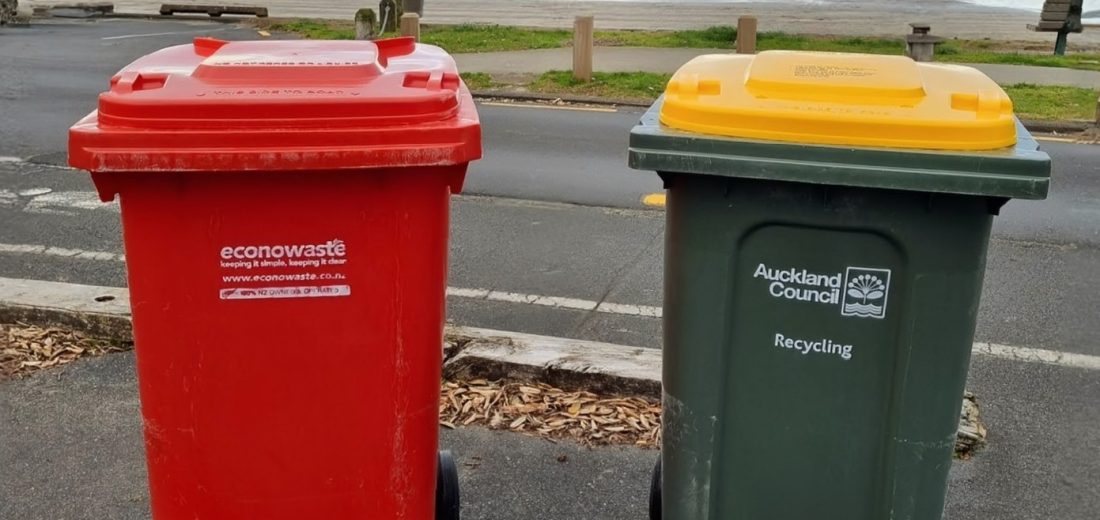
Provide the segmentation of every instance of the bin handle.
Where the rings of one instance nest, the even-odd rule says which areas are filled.
[[[125,71],[111,80],[111,91],[115,93],[124,94],[128,94],[137,91],[158,89],[162,87],[166,84],[168,77],[168,73],[142,73],[135,71]]]
[[[198,55],[203,57],[207,57],[211,56],[215,53],[222,47],[228,43],[228,41],[209,37],[196,37],[193,41],[194,52]]]
[[[374,41],[378,54],[377,62],[383,67],[387,66],[388,60],[395,57],[407,55],[413,53],[416,47],[416,42],[414,37],[396,37],[384,39]]]

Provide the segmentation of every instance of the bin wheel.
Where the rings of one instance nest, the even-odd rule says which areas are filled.
[[[460,501],[457,465],[451,451],[440,451],[438,455],[438,463],[436,497],[436,520],[460,520]]]
[[[659,455],[651,478],[651,485],[649,497],[649,516],[650,520],[660,520],[662,517],[662,487],[663,481],[661,457]]]

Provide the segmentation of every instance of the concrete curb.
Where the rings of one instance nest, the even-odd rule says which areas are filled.
[[[445,334],[444,349],[444,373],[451,377],[461,377],[543,382],[568,390],[585,390],[612,395],[643,395],[659,399],[661,391],[661,355],[659,350],[467,327],[448,327]],[[64,327],[87,335],[124,341],[133,341],[128,289],[102,287],[43,281],[0,278],[0,322],[18,322],[47,327]]]
[[[128,341],[132,339],[129,296],[126,289],[26,280],[0,278],[0,321],[11,323],[19,322],[47,327],[64,327],[92,336]]]
[[[452,353],[448,353],[444,366],[444,376],[456,379],[482,378],[492,380],[505,379],[546,383],[567,390],[583,390],[610,395],[641,395],[659,399],[661,392],[661,354],[659,350],[512,332],[456,327],[447,331],[448,342],[459,340],[458,345]]]
[[[1021,120],[1022,123],[1030,132],[1067,134],[1083,132],[1096,125],[1083,121],[1053,121]]]

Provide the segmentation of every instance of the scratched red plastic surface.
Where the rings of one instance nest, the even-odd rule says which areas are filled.
[[[436,48],[381,42],[382,52],[369,42],[256,42],[220,44],[203,40],[199,45],[169,48],[141,59],[123,71],[100,99],[100,110],[72,128],[72,165],[90,170],[103,199],[120,195],[154,520],[434,519],[438,409],[450,194],[459,190],[469,161],[480,157],[480,129],[469,91],[456,78],[453,61]]]

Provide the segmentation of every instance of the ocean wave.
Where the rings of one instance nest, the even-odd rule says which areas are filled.
[[[848,303],[844,305],[844,310],[845,314],[867,317],[881,315],[883,308],[884,307],[872,304]]]

